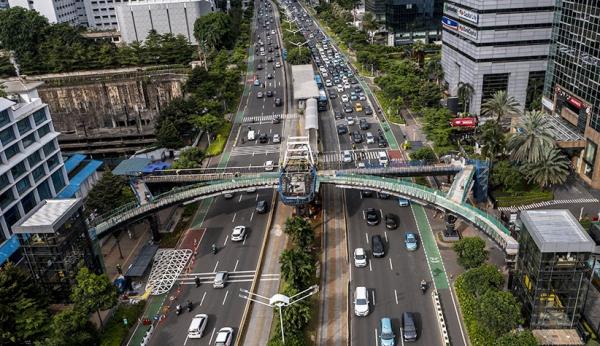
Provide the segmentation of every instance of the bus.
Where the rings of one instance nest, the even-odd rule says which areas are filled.
[[[319,89],[322,89],[323,87],[323,83],[320,75],[316,74],[314,77],[314,79]]]
[[[326,111],[328,108],[328,100],[324,89],[320,88],[319,91],[319,96],[317,105],[318,111]]]

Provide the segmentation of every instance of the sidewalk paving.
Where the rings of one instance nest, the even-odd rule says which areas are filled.
[[[276,208],[275,215],[270,229],[266,247],[264,254],[260,272],[270,274],[280,274],[279,255],[286,248],[287,237],[283,230],[283,226],[287,218],[292,216],[293,211],[293,207],[287,206],[280,202]],[[266,345],[269,340],[274,310],[266,306],[259,304],[251,303],[251,310],[247,325],[245,332],[243,345]],[[256,293],[263,296],[270,297],[279,291],[280,280],[266,281],[259,280],[257,284]]]

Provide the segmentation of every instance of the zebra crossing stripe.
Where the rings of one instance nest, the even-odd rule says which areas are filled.
[[[600,200],[593,198],[581,198],[577,199],[555,200],[539,202],[527,205],[506,207],[499,207],[498,210],[503,211],[519,211],[538,208],[547,206],[563,204],[572,204],[595,203],[600,203]]]
[[[298,115],[294,113],[295,114],[269,114],[265,115],[249,116],[244,117],[243,120],[244,123],[266,122],[270,122],[272,121],[274,117],[278,117],[282,120],[289,119],[294,119],[298,118]]]

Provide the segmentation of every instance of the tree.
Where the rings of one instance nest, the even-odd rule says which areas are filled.
[[[516,190],[527,184],[524,178],[524,174],[520,171],[516,165],[507,160],[501,160],[494,164],[494,168],[491,174],[491,183],[495,186],[502,185],[506,191]]]
[[[316,268],[313,256],[305,251],[304,249],[298,248],[292,248],[294,249],[285,250],[281,253],[279,261],[281,266],[281,274],[285,280],[295,287],[308,287],[314,280]]]
[[[562,184],[566,181],[569,175],[570,162],[560,150],[552,148],[546,151],[541,160],[535,162],[523,164],[522,169],[528,181],[538,184],[541,188],[545,188],[551,185]]]
[[[208,46],[213,49],[219,50],[225,47],[231,48],[233,41],[231,33],[232,25],[230,16],[223,12],[214,12],[197,18],[194,24],[194,36],[198,42],[205,41]]]
[[[312,315],[312,311],[310,303],[310,298],[300,301],[288,306],[283,309],[283,322],[286,335],[289,332],[293,334],[300,333],[309,323]],[[297,288],[288,286],[282,293],[290,298],[306,288]]]
[[[472,85],[468,83],[458,82],[457,96],[460,102],[463,106],[463,113],[467,113],[468,110],[471,102],[472,96],[474,92],[474,89]]]
[[[436,159],[436,157],[434,151],[429,146],[425,146],[425,147],[418,148],[418,149],[411,153],[410,154],[410,159],[413,160],[419,160],[432,161]]]
[[[486,121],[479,129],[479,131],[476,136],[477,141],[481,144],[481,151],[483,156],[488,159],[493,160],[500,154],[503,152],[506,145],[506,139],[503,132],[502,128],[497,121]]]
[[[513,96],[509,96],[507,92],[503,90],[499,90],[494,93],[491,98],[484,102],[481,107],[483,115],[493,116],[496,117],[496,120],[499,124],[503,118],[508,117],[516,117],[519,113],[519,104]]]
[[[99,311],[108,309],[114,306],[117,302],[117,294],[115,286],[111,283],[106,275],[98,275],[91,272],[86,267],[82,267],[79,271],[76,277],[77,285],[72,289],[71,298],[77,308],[86,313],[96,312],[102,327],[103,323]]]
[[[450,112],[444,108],[426,108],[422,110],[424,123],[423,129],[428,139],[435,143],[436,147],[445,147],[451,145],[450,137],[452,130],[449,124],[451,117]]]
[[[478,237],[465,237],[454,244],[454,249],[458,256],[458,261],[465,269],[469,269],[477,267],[483,264],[487,258],[488,254],[485,248],[485,241]]]
[[[0,344],[5,345],[20,345],[34,342],[42,339],[49,329],[47,305],[46,298],[35,284],[29,273],[9,262],[0,269]]]
[[[484,328],[494,337],[498,337],[512,330],[523,322],[521,314],[521,305],[513,295],[509,292],[503,291],[489,290],[477,300],[474,313],[480,325]]]
[[[85,202],[85,208],[87,212],[95,212],[98,216],[109,212],[116,208],[131,202],[135,201],[135,197],[126,180],[122,177],[114,175],[111,171],[107,169],[103,173],[101,178],[90,191]]]
[[[520,130],[512,135],[507,142],[507,148],[511,155],[511,159],[516,161],[533,163],[541,160],[548,154],[548,150],[554,148],[554,140],[552,136],[549,124],[543,113],[539,111],[530,111],[518,120],[518,127]]]
[[[88,315],[76,308],[70,307],[60,312],[53,316],[50,331],[50,335],[44,342],[44,346],[68,346],[91,345],[97,344],[97,333],[94,327],[89,320]]]
[[[285,331],[285,345],[282,340],[280,332],[274,332],[272,336],[267,345],[268,346],[305,346],[306,344],[303,334],[286,330]]]
[[[186,149],[181,152],[178,159],[174,163],[172,167],[174,169],[189,169],[198,167],[202,161],[204,157],[204,152],[196,147],[192,147]]]
[[[371,45],[373,42],[375,32],[379,27],[379,25],[376,20],[375,17],[372,12],[365,12],[363,16],[362,23],[362,27],[369,35]]]
[[[507,333],[503,335],[495,341],[494,346],[537,346],[539,345],[535,337],[530,330],[524,330],[520,331],[516,331]]]
[[[296,247],[304,249],[309,246],[313,244],[314,240],[314,233],[312,227],[308,221],[301,217],[295,216],[287,219],[285,223],[284,232],[291,238],[293,243]]]
[[[489,290],[500,290],[504,284],[504,278],[496,266],[489,264],[483,264],[481,266],[469,269],[465,273],[461,274],[462,279],[461,282],[461,287],[467,292],[477,298],[481,296]]]
[[[206,132],[208,137],[208,142],[210,145],[211,137],[212,133],[218,129],[223,125],[224,120],[215,116],[211,114],[207,114],[200,116],[197,115],[192,116],[192,123],[198,128]]]
[[[171,120],[167,120],[162,122],[162,124],[156,134],[157,141],[160,146],[165,148],[174,149],[182,147],[183,143],[175,125]]]

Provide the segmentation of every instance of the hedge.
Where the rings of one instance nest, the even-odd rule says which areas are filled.
[[[224,124],[218,132],[215,139],[211,143],[208,147],[206,151],[206,156],[215,156],[221,154],[223,151],[230,133],[232,126],[231,122],[225,122]]]
[[[103,331],[100,336],[100,346],[120,346],[128,335],[130,328],[135,325],[138,319],[143,313],[145,305],[145,301],[141,301],[135,304],[123,304],[119,305],[114,313],[107,323]],[[126,318],[128,322],[127,327],[122,321]]]
[[[464,287],[464,283],[462,275],[455,280],[455,288],[460,307],[463,317],[464,323],[466,327],[470,341],[473,346],[488,346],[494,343],[493,337],[480,328],[475,317],[476,297],[467,292]]]
[[[552,191],[531,191],[529,192],[520,192],[500,194],[494,194],[495,199],[498,207],[504,207],[519,206],[553,200],[554,196]]]

